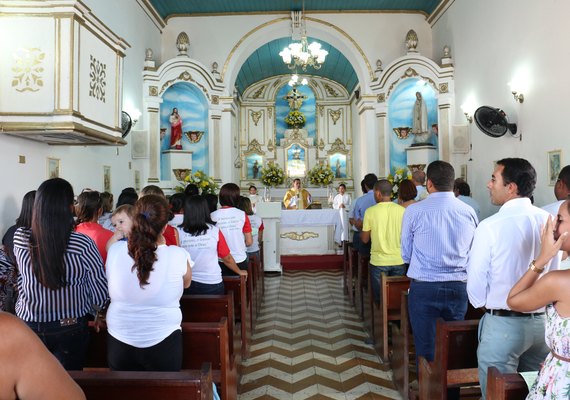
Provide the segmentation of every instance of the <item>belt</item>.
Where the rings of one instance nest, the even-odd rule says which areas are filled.
[[[559,360],[566,362],[570,362],[570,358],[564,357],[560,355],[559,355],[552,350],[551,349],[551,354],[556,358]]]
[[[78,324],[78,323],[82,323],[87,320],[87,317],[72,317],[70,318],[66,318],[58,320],[46,322],[30,322],[33,324],[37,324],[38,326],[42,325],[43,326],[52,326],[50,327],[59,326],[64,327],[68,326],[72,326]]]
[[[540,316],[544,315],[544,312],[530,313],[526,313],[518,312],[510,310],[500,310],[502,309],[494,310],[489,310],[489,309],[485,312],[492,315],[504,317],[531,317]]]

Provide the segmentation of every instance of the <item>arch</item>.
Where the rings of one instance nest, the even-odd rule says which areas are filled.
[[[262,24],[245,34],[232,49],[225,62],[221,75],[227,93],[232,93],[234,84],[241,67],[247,58],[258,48],[260,43],[266,43],[284,36],[290,36],[290,17],[281,17]],[[359,81],[362,90],[367,92],[374,77],[372,68],[362,49],[358,45],[347,33],[333,24],[322,20],[310,17],[305,17],[307,24],[307,30],[312,38],[324,40],[344,54],[351,62]]]

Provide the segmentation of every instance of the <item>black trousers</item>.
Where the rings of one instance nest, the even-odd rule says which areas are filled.
[[[107,352],[107,357],[110,369],[118,371],[179,371],[182,366],[182,334],[181,330],[174,330],[169,336],[159,343],[153,346],[146,348],[139,348],[123,343],[112,336],[108,333]]]

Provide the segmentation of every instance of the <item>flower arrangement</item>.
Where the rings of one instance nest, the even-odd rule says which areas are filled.
[[[192,174],[187,174],[182,181],[181,180],[182,185],[175,188],[177,192],[183,192],[185,188],[188,184],[193,184],[197,186],[200,190],[202,194],[208,193],[213,194],[217,194],[217,190],[219,189],[218,185],[213,178],[209,176],[201,170],[199,170]]]
[[[334,178],[334,173],[329,165],[319,164],[314,167],[308,172],[308,177],[311,184],[316,185],[322,186],[326,186],[332,183]]]
[[[398,197],[398,193],[399,187],[400,182],[406,179],[411,179],[411,175],[410,171],[406,168],[397,168],[392,176],[390,173],[387,178],[393,185],[391,199],[395,201]]]
[[[297,110],[294,110],[289,112],[287,116],[284,119],[285,123],[290,126],[293,127],[300,127],[304,126],[306,121],[306,116],[305,118],[304,114]]]
[[[284,171],[279,165],[274,163],[270,161],[267,165],[262,168],[261,173],[261,181],[263,185],[271,187],[278,186],[284,182]]]

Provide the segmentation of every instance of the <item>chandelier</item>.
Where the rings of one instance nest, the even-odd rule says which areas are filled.
[[[300,77],[296,74],[293,74],[291,78],[288,83],[289,86],[294,87],[300,84],[300,85],[304,85],[303,86],[308,84],[308,79],[303,77],[299,82]]]
[[[300,41],[295,41],[291,43],[279,53],[283,61],[287,65],[289,69],[294,69],[299,66],[305,72],[309,66],[315,69],[320,69],[326,58],[329,52],[321,48],[321,44],[317,42],[308,43],[306,32],[306,26],[304,18],[301,11],[292,11],[292,30],[293,32],[292,39],[295,40],[295,32],[300,33]]]

